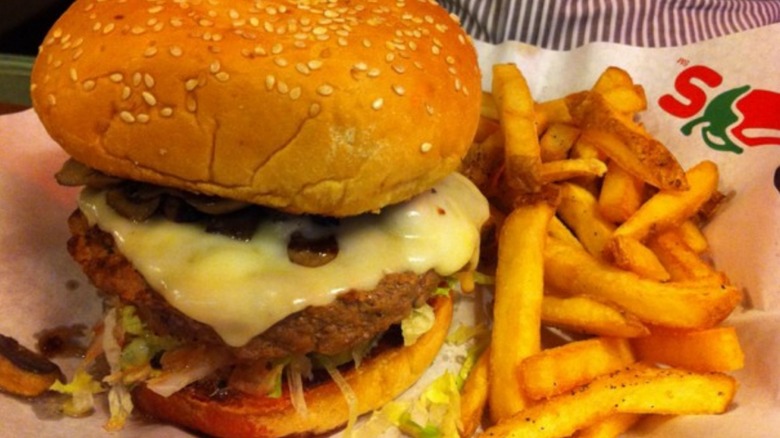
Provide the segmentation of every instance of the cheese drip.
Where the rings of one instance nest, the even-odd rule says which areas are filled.
[[[212,327],[229,346],[241,346],[285,317],[309,306],[328,305],[341,293],[352,289],[371,290],[389,273],[412,272],[422,274],[431,269],[444,276],[452,274],[478,259],[480,228],[489,215],[487,201],[471,182],[459,174],[453,174],[431,189],[403,203],[387,207],[379,213],[341,219],[337,225],[324,228],[305,216],[290,216],[283,220],[262,221],[250,242],[238,241],[222,235],[206,233],[202,226],[173,222],[156,217],[138,224],[121,216],[106,204],[104,192],[85,189],[79,198],[79,207],[92,224],[113,235],[120,250],[152,287],[173,306],[189,317]],[[329,263],[315,268],[301,266],[288,261],[287,246],[291,234],[298,230],[308,237],[334,232],[339,248],[337,257]]]

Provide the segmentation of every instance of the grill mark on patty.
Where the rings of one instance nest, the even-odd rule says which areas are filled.
[[[371,291],[347,291],[327,306],[312,306],[286,317],[242,347],[230,347],[238,360],[254,360],[280,358],[295,354],[319,353],[329,355],[348,351],[380,334],[407,316],[412,308],[422,304],[428,299],[441,281],[441,277],[431,270],[421,276],[410,272],[389,274]],[[119,297],[122,302],[136,306],[139,315],[156,334],[172,336],[186,342],[204,343],[224,347],[225,343],[211,327],[191,319],[167,303],[164,298],[152,289],[141,275],[119,251],[111,235],[89,224],[84,215],[78,209],[69,217],[69,225],[72,235],[68,242],[68,251],[81,266],[94,285],[105,295]]]

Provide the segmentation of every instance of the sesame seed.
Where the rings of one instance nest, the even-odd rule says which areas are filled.
[[[370,40],[366,39],[365,38],[362,42],[363,46],[367,48],[370,48],[372,44],[371,44]]]
[[[381,108],[382,108],[384,101],[382,98],[378,98],[374,100],[371,105],[372,109],[377,110],[378,110]]]
[[[296,70],[300,73],[306,75],[310,74],[311,71],[307,65],[302,63],[298,63],[297,65],[296,63]]]
[[[218,72],[215,76],[217,80],[221,82],[225,82],[229,80],[230,76],[227,72],[221,71],[222,72]]]
[[[102,33],[105,34],[111,33],[115,28],[115,24],[114,23],[110,23],[103,27]]]
[[[135,117],[130,112],[126,111],[122,111],[119,115],[121,120],[122,120],[127,123],[134,123],[135,121]]]
[[[157,5],[159,6],[150,7],[147,11],[151,14],[155,14],[160,12],[163,10],[163,6],[161,6]]]
[[[146,31],[146,29],[144,27],[140,26],[135,26],[131,28],[131,33],[135,35],[139,35],[145,33]]]
[[[72,57],[72,61],[73,59],[74,61],[78,59],[82,56],[83,52],[84,51],[80,48],[78,48],[74,53]]]
[[[131,96],[132,92],[132,91],[129,86],[125,86],[124,88],[123,86],[122,94],[121,96],[122,100],[126,100]]]
[[[439,46],[434,45],[434,46],[431,47],[431,50],[433,54],[438,55],[441,53],[441,50]]]
[[[339,46],[345,47],[349,44],[348,43],[346,39],[347,38],[341,37],[337,39],[337,42]]]
[[[380,70],[377,68],[371,68],[367,73],[368,76],[372,78],[376,78],[376,77],[380,76]]]
[[[48,96],[47,94],[47,100],[51,106],[57,105],[56,104],[56,98],[53,94],[49,94]]]
[[[275,58],[274,61],[275,64],[280,67],[285,67],[288,65],[288,61],[284,58]]]
[[[209,67],[209,71],[213,74],[214,74],[220,71],[221,67],[221,65],[219,61],[218,60],[212,62]]]
[[[170,54],[175,57],[179,57],[182,56],[183,52],[183,50],[178,46],[171,46],[169,50]]]
[[[327,33],[327,28],[320,26],[313,28],[312,33],[315,35],[323,35]]]
[[[96,86],[96,82],[93,80],[87,80],[82,83],[82,86],[85,91],[89,91],[93,90]]]
[[[353,67],[353,69],[360,71],[367,71],[368,69],[368,68],[367,64],[363,62],[358,62],[360,63],[356,63]]]
[[[266,89],[270,91],[271,90],[273,89],[276,81],[275,77],[272,75],[267,75],[265,81]]]
[[[277,90],[282,94],[287,94],[289,91],[289,87],[286,82],[282,81],[278,81],[277,84]]]
[[[173,109],[170,107],[165,107],[160,110],[160,115],[163,117],[168,117],[172,116],[173,112]]]
[[[310,117],[314,117],[318,115],[319,114],[321,110],[321,106],[317,103],[312,103],[309,108],[309,115]]]
[[[406,70],[404,66],[399,64],[394,64],[393,63],[392,68],[396,73],[401,74],[405,72]]]
[[[197,103],[193,97],[189,96],[188,97],[186,103],[186,107],[188,111],[193,113],[196,112],[197,108]]]
[[[214,25],[214,22],[210,20],[206,19],[202,19],[198,21],[198,25],[202,27],[210,27]]]
[[[453,56],[447,56],[445,59],[447,63],[451,65],[455,63],[455,60]]]
[[[185,83],[185,89],[188,91],[192,91],[197,87],[199,83],[198,79],[192,78],[193,79],[188,79]]]
[[[124,77],[123,74],[119,73],[114,73],[109,76],[109,78],[110,80],[115,83],[119,83],[123,81]]]
[[[146,48],[143,55],[146,57],[151,57],[157,54],[157,48],[153,46]]]
[[[133,86],[139,86],[143,78],[140,72],[137,72],[133,74],[132,81]]]
[[[317,89],[317,93],[323,96],[328,96],[332,94],[334,90],[333,86],[329,84],[322,84],[324,85],[320,85]]]
[[[148,89],[154,87],[155,83],[154,79],[151,75],[147,74],[144,74],[144,83]]]
[[[430,151],[431,150],[433,146],[432,144],[428,142],[425,142],[421,144],[420,149],[422,153],[426,153]]]
[[[148,122],[150,118],[148,114],[143,113],[136,115],[136,121],[138,121],[140,123],[146,123]]]
[[[283,47],[282,44],[278,43],[276,45],[275,43],[271,50],[271,53],[275,55],[280,53],[283,51]]]
[[[311,60],[307,62],[307,66],[312,70],[317,70],[321,68],[323,64],[324,63],[320,60]]]
[[[391,53],[388,53],[385,57],[386,62],[388,62],[389,63],[394,61],[395,59],[395,54]]]
[[[78,77],[77,72],[75,68],[71,67],[69,70],[69,75],[72,81],[74,82],[78,81]]]
[[[433,115],[434,114],[434,110],[432,106],[429,104],[425,104],[425,107],[426,111],[429,115]]]
[[[289,93],[289,95],[292,100],[296,100],[301,97],[302,91],[300,87],[296,87],[292,89],[291,89]]]
[[[394,84],[391,88],[397,95],[402,96],[405,94],[405,89],[404,87],[400,85]]]
[[[144,100],[148,105],[152,106],[156,105],[157,101],[154,95],[146,91],[145,91],[141,93]]]

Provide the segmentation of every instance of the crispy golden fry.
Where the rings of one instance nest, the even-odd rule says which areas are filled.
[[[557,216],[553,216],[550,221],[548,228],[548,234],[566,243],[582,248],[582,244],[571,231]]]
[[[626,236],[616,236],[609,241],[604,249],[606,258],[619,268],[633,272],[644,278],[660,281],[666,281],[671,278],[669,273],[652,250],[637,240]]]
[[[540,171],[541,163],[539,140],[537,134],[534,111],[534,103],[525,79],[515,64],[500,64],[493,67],[493,96],[498,107],[501,126],[505,140],[505,179],[510,188],[524,192],[538,192],[541,187]]]
[[[717,271],[686,244],[683,238],[679,228],[671,228],[652,236],[648,241],[648,246],[654,253],[670,274],[672,280],[678,281],[693,280],[711,278],[716,282],[727,282],[728,280],[723,274]]]
[[[610,161],[607,166],[607,171],[604,176],[598,198],[599,210],[602,216],[609,221],[618,224],[622,223],[635,213],[643,201],[644,189],[644,183],[640,180],[624,170],[615,161]]]
[[[570,110],[576,123],[584,129],[579,139],[593,144],[627,171],[643,181],[661,189],[672,190],[683,190],[687,188],[685,173],[675,158],[663,144],[651,137],[632,120],[627,116],[614,110],[604,98],[597,93],[587,93],[584,98],[567,98]]]
[[[682,239],[689,248],[698,254],[701,254],[705,252],[710,248],[707,240],[700,228],[695,224],[693,220],[687,220],[681,224],[678,230]]]
[[[503,164],[504,154],[504,137],[502,132],[499,130],[494,132],[481,142],[473,144],[464,158],[458,171],[468,178],[484,193],[489,197],[494,190],[495,176]]]
[[[616,438],[620,436],[638,422],[642,418],[642,414],[624,413],[616,413],[599,420],[593,424],[580,430],[573,435],[573,438]]]
[[[561,160],[567,159],[570,148],[575,144],[580,132],[579,128],[569,124],[556,122],[549,125],[540,138],[541,158],[542,162]]]
[[[615,236],[629,236],[641,241],[651,233],[667,228],[680,225],[696,213],[703,204],[716,192],[719,174],[717,166],[712,161],[703,161],[686,171],[686,177],[691,188],[683,191],[673,190],[662,190],[657,193],[641,206],[634,215],[633,215],[615,230]]]
[[[662,283],[642,278],[635,273],[621,270],[598,260],[583,250],[561,242],[550,237],[545,247],[544,272],[545,285],[563,293],[575,295],[592,295],[613,302],[635,315],[643,322],[663,327],[697,329],[712,327],[728,316],[741,300],[741,294],[739,288],[725,284],[699,283]]]
[[[492,94],[488,92],[482,91],[481,108],[481,116],[484,118],[491,119],[497,121],[499,120],[499,112],[494,98]]]
[[[649,368],[640,365],[628,367],[624,370],[601,377],[581,388],[534,405],[489,429],[480,437],[565,437],[610,415],[617,413],[646,413],[674,415],[687,414],[718,414],[727,411],[736,390],[736,381],[728,375],[717,373],[699,374],[681,370]]]
[[[744,365],[744,356],[735,327],[716,327],[710,329],[686,332],[654,333],[650,336],[632,339],[631,342],[639,360],[666,365],[701,372],[718,371],[722,372],[740,370]]]
[[[534,400],[546,399],[556,395],[564,393],[589,382],[599,376],[620,370],[635,361],[630,344],[626,339],[604,337],[572,342],[559,347],[547,349],[526,358],[521,362],[518,372],[526,395]]]
[[[605,245],[611,238],[615,229],[614,225],[604,219],[600,214],[596,198],[587,190],[578,185],[570,183],[561,183],[561,200],[556,213],[561,219],[574,233],[587,251],[594,256],[601,259]]]
[[[474,142],[478,143],[483,141],[489,136],[495,132],[500,130],[500,126],[497,120],[492,119],[485,117],[480,117],[480,121],[478,125],[477,131],[474,137]]]
[[[499,234],[498,263],[496,277],[491,344],[502,347],[490,349],[490,391],[489,398],[491,419],[495,422],[525,408],[526,401],[515,370],[522,359],[536,353],[541,349],[540,334],[543,287],[543,250],[547,236],[547,226],[555,209],[543,200],[531,204],[518,206],[505,220]]]
[[[580,136],[570,150],[570,158],[575,159],[580,158],[589,159],[597,159],[601,161],[605,161],[607,157],[596,145],[596,144],[585,137]]]
[[[44,357],[19,344],[15,339],[0,334],[0,390],[6,391],[13,394],[29,397],[37,396],[43,393],[58,379],[64,379],[59,367]]]
[[[567,124],[571,125],[573,121],[564,97],[552,100],[538,103],[535,104],[535,117],[538,133],[544,133],[551,124]]]
[[[607,170],[606,164],[599,160],[592,158],[586,159],[571,159],[543,162],[541,166],[541,179],[543,184],[568,180],[580,177],[601,177]]]
[[[489,360],[490,354],[488,349],[482,353],[467,377],[461,392],[461,424],[460,435],[463,437],[472,437],[479,426],[480,426],[488,396],[488,382]]]
[[[638,318],[613,305],[585,296],[561,297],[545,295],[542,306],[542,320],[545,324],[563,328],[568,330],[595,335],[629,338],[649,335],[650,331]]]
[[[617,67],[611,66],[606,69],[601,75],[591,90],[602,95],[612,108],[620,112],[627,114],[632,114],[647,109],[647,102],[643,87],[634,84],[633,80],[627,72]]]

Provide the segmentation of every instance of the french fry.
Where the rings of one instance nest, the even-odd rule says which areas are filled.
[[[510,188],[523,192],[538,192],[541,187],[541,155],[534,114],[534,103],[525,79],[515,64],[500,64],[493,67],[493,96],[496,102],[505,139],[505,179]]]
[[[671,277],[669,273],[652,250],[637,240],[626,236],[616,236],[609,241],[604,249],[608,259],[616,266],[622,269],[634,272],[644,278],[660,281],[668,281]]]
[[[641,241],[651,233],[670,227],[680,225],[696,213],[699,209],[717,190],[718,178],[718,168],[712,161],[703,161],[688,170],[685,174],[690,186],[689,190],[663,190],[658,192],[640,207],[637,212],[615,230],[615,236],[629,236]]]
[[[541,179],[543,184],[567,180],[580,177],[601,177],[607,170],[607,165],[600,160],[593,158],[587,159],[571,159],[543,162],[541,166]]]
[[[607,171],[604,176],[598,198],[599,210],[602,216],[609,221],[618,224],[625,222],[629,217],[635,213],[643,201],[644,183],[640,180],[624,170],[615,161],[610,161],[607,165]]]
[[[561,297],[545,295],[542,305],[542,320],[545,324],[563,328],[568,330],[595,335],[629,338],[645,336],[651,332],[645,325],[634,316],[615,306],[586,296]]]
[[[534,107],[536,125],[538,133],[544,133],[550,125],[559,123],[571,125],[573,121],[566,102],[565,98],[561,98],[552,100],[536,103]]]
[[[744,367],[744,356],[737,333],[734,327],[716,327],[710,329],[686,332],[653,333],[649,336],[630,340],[638,358],[643,361],[661,364],[700,372],[719,371],[723,372],[739,370]]]
[[[488,396],[488,382],[489,360],[490,354],[488,349],[482,353],[467,377],[461,392],[460,404],[461,410],[461,424],[460,435],[463,437],[472,437],[481,423]]]
[[[487,438],[530,437],[549,438],[570,436],[575,432],[615,413],[654,414],[679,415],[684,414],[716,414],[725,412],[733,399],[736,389],[736,381],[728,375],[717,373],[700,374],[673,369],[657,369],[639,365],[629,367],[621,371],[600,377],[580,389],[557,396],[532,406],[488,429],[479,436]]]
[[[500,229],[493,315],[493,328],[490,344],[501,348],[490,348],[490,379],[489,402],[491,419],[495,422],[525,408],[526,401],[515,369],[522,359],[540,351],[541,347],[540,335],[543,288],[543,250],[547,236],[547,226],[555,209],[544,200],[517,207],[506,219]]]
[[[488,195],[496,189],[493,187],[495,184],[494,177],[503,164],[504,146],[504,137],[502,132],[499,130],[494,132],[482,141],[477,143],[473,144],[464,158],[458,171],[468,178],[484,193]]]
[[[541,150],[540,152],[542,162],[561,160],[568,158],[568,153],[577,140],[580,132],[579,128],[569,124],[563,123],[555,122],[550,124],[541,136],[539,141]]]
[[[492,94],[487,92],[482,91],[481,108],[481,117],[489,119],[496,121],[500,120],[499,119],[499,112],[494,98]]]
[[[648,241],[649,248],[656,254],[659,261],[663,264],[673,280],[678,281],[693,280],[711,278],[716,282],[727,282],[728,280],[723,274],[716,271],[710,264],[706,262],[684,242],[679,228],[672,228],[652,236]]]
[[[615,413],[597,421],[593,424],[578,431],[573,436],[573,438],[616,438],[628,430],[642,418],[642,414],[624,413]]]
[[[691,220],[687,220],[681,224],[678,230],[682,239],[689,248],[698,254],[701,254],[705,252],[710,248],[707,240],[700,228]]]
[[[591,90],[602,95],[612,108],[620,112],[627,114],[633,114],[637,112],[645,110],[647,106],[647,102],[643,87],[634,84],[633,80],[626,71],[610,65],[601,75]]]
[[[556,238],[566,243],[582,248],[582,244],[566,225],[556,216],[553,216],[550,221],[548,228],[548,235]]]
[[[634,359],[630,344],[626,339],[604,337],[572,342],[559,347],[547,349],[524,359],[521,363],[518,372],[526,395],[534,400],[544,399],[567,392],[578,386],[585,384],[599,376],[617,371],[633,363]]]
[[[557,291],[573,295],[592,295],[615,303],[638,317],[643,322],[664,327],[687,329],[698,329],[712,327],[728,316],[741,300],[741,292],[737,287],[726,284],[698,283],[662,283],[642,278],[635,273],[621,270],[598,260],[583,250],[561,242],[550,237],[545,245],[544,268],[545,285]]]
[[[627,116],[614,110],[604,98],[597,93],[587,93],[584,98],[571,98],[567,99],[571,113],[576,123],[583,128],[580,139],[596,146],[627,171],[645,182],[661,189],[672,190],[683,190],[687,188],[685,173],[675,158],[664,145],[649,135]]]
[[[570,183],[561,183],[561,200],[556,213],[561,219],[574,233],[587,251],[594,256],[601,259],[606,244],[611,238],[615,230],[615,226],[601,217],[596,198],[587,190],[578,185]]]
[[[474,138],[474,142],[478,143],[483,141],[489,136],[495,132],[500,130],[500,126],[497,120],[496,120],[482,116],[480,119]]]

